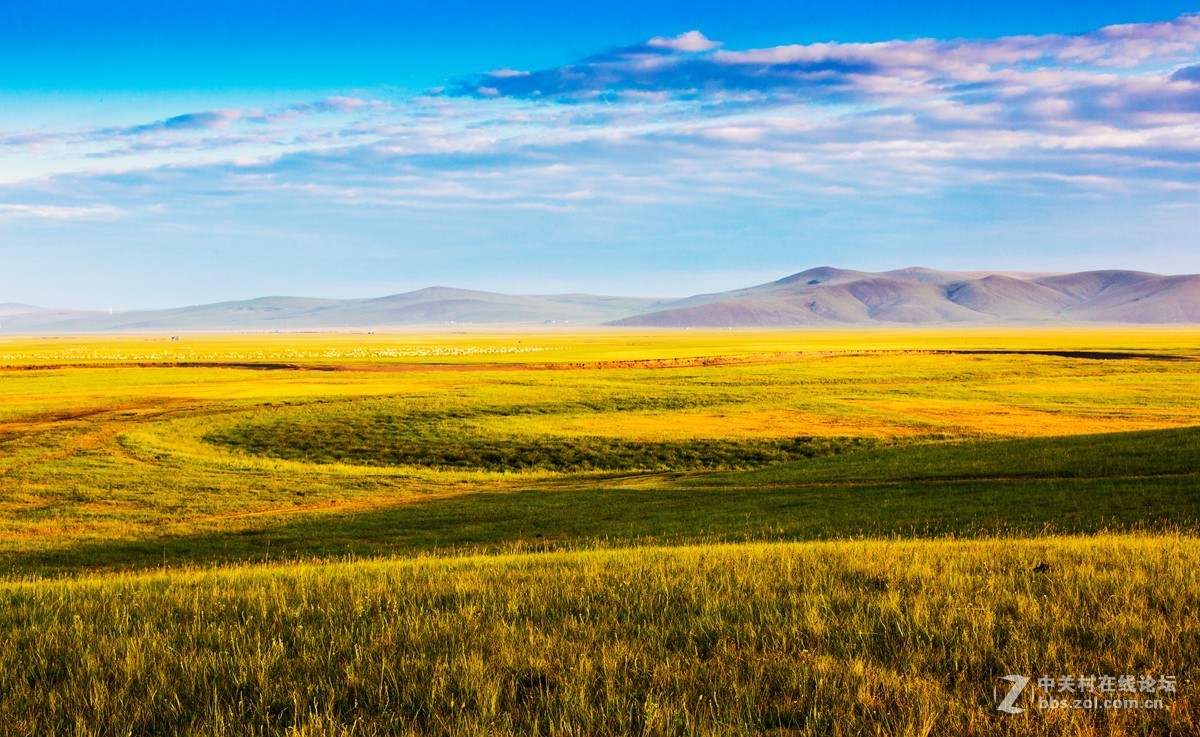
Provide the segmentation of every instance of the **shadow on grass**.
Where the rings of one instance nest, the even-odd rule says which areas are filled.
[[[558,484],[507,492],[485,492],[352,513],[325,513],[293,518],[264,518],[255,528],[160,537],[152,540],[90,542],[63,549],[10,555],[2,564],[11,573],[41,575],[93,570],[314,558],[466,553],[645,544],[677,544],[724,541],[810,540],[861,537],[973,537],[1003,535],[1077,534],[1131,530],[1195,530],[1200,522],[1200,479],[1192,475],[1141,478],[942,481],[853,485],[756,488],[683,486],[666,480],[661,488],[594,488]]]

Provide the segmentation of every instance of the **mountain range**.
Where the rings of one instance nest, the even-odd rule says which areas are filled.
[[[576,294],[516,295],[438,287],[371,299],[328,299],[297,297],[271,297],[167,309],[109,313],[48,309],[20,304],[0,304],[0,332],[57,333],[112,331],[319,329],[427,325],[569,322],[574,324],[661,327],[756,327],[822,325],[887,325],[1087,323],[1200,324],[1200,275],[1167,275],[1116,270],[1058,274],[999,272],[954,272],[915,267],[879,273],[818,267],[758,286],[673,300]]]
[[[707,326],[712,327],[853,324],[1032,323],[1042,322],[1157,323],[1200,323],[1200,275],[1168,276],[1142,272],[1113,270],[1060,274],[950,272],[916,268],[874,273],[823,267],[805,271],[764,285],[679,300],[661,309],[619,319],[615,324],[634,326]]]

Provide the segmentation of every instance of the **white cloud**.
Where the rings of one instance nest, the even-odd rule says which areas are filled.
[[[489,72],[471,80],[474,88],[382,102],[359,96],[335,96],[250,112],[232,109],[189,114],[120,129],[0,135],[0,150],[40,147],[54,153],[43,160],[87,160],[79,175],[8,189],[3,199],[53,201],[54,205],[0,205],[0,218],[94,219],[148,206],[153,200],[217,202],[277,197],[306,203],[389,204],[398,207],[600,207],[620,202],[696,202],[715,193],[787,203],[804,196],[927,197],[966,188],[1040,187],[1085,191],[1123,182],[1128,191],[1189,190],[1200,181],[1200,106],[1188,70],[1200,39],[1194,15],[1166,23],[1123,27],[1074,36],[1020,36],[997,39],[892,41],[872,44],[811,44],[725,51],[697,31],[621,49],[560,70]],[[75,190],[89,198],[87,206],[75,206]],[[92,201],[114,202],[107,212]]]
[[[693,53],[709,51],[718,47],[722,44],[711,40],[698,30],[692,30],[673,37],[654,37],[647,42],[647,46],[678,52]]]
[[[89,206],[67,206],[32,204],[18,204],[0,203],[0,221],[28,218],[32,219],[55,220],[111,219],[125,215],[125,211],[109,205]]]

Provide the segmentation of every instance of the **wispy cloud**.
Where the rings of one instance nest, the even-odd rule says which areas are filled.
[[[538,70],[496,69],[423,94],[330,97],[259,109],[233,108],[185,113],[160,120],[62,132],[0,131],[0,154],[38,149],[56,153],[38,159],[78,166],[0,188],[1,205],[0,217],[101,217],[105,207],[132,212],[206,212],[251,207],[299,212],[331,208],[393,215],[442,211],[487,213],[487,218],[527,211],[582,214],[617,220],[632,208],[716,209],[737,201],[741,211],[863,212],[868,208],[909,213],[950,202],[1112,202],[1115,209],[1139,198],[1160,205],[1195,200],[1200,185],[1200,18],[1191,14],[1168,22],[1115,26],[1077,35],[790,45],[734,50],[694,30],[609,49],[560,67]],[[978,205],[959,205],[979,220]],[[1005,215],[1007,204],[986,216]]]
[[[387,107],[383,102],[347,96],[332,96],[266,109],[239,109],[233,108],[193,111],[154,121],[119,126],[83,127],[53,130],[0,131],[0,156],[32,149],[62,148],[64,154],[82,157],[109,157],[153,150],[233,148],[247,144],[286,143],[303,137],[314,128],[313,120],[325,116],[362,116]]]
[[[150,132],[169,131],[218,130],[225,129],[244,116],[240,110],[215,110],[182,114],[152,123],[133,126],[108,132],[123,135],[137,135]]]
[[[22,219],[33,219],[53,221],[74,220],[108,220],[128,214],[119,208],[106,205],[92,206],[67,206],[36,204],[16,204],[0,203],[0,221]]]
[[[1170,22],[1113,26],[1080,35],[1023,36],[976,40],[925,39],[874,43],[818,43],[732,51],[694,31],[672,38],[658,37],[639,45],[616,48],[561,67],[511,74],[496,73],[465,79],[448,88],[450,94],[491,98],[505,97],[578,103],[594,100],[644,99],[645,92],[660,92],[674,99],[753,103],[758,105],[804,103],[875,105],[904,104],[933,99],[951,99],[963,105],[980,105],[996,100],[1035,103],[1048,96],[1086,97],[1109,91],[1121,96],[1124,86],[1134,85],[1143,96],[1158,95],[1157,103],[1185,107],[1195,100],[1194,91],[1169,84],[1192,79],[1190,68],[1174,71],[1180,61],[1195,60],[1200,39],[1200,15],[1187,15]],[[1122,99],[1105,98],[1092,108],[1120,112]]]

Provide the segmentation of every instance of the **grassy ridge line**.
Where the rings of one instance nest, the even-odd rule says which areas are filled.
[[[0,582],[0,721],[11,734],[265,735],[504,734],[931,734],[988,735],[1195,734],[1200,728],[1196,654],[1200,648],[1200,541],[1180,536],[1104,536],[1088,538],[954,542],[851,542],[663,548],[483,558],[250,567],[210,571],[89,577],[71,582]],[[997,713],[992,692],[1007,673],[1175,675],[1180,688],[1163,711]]]

